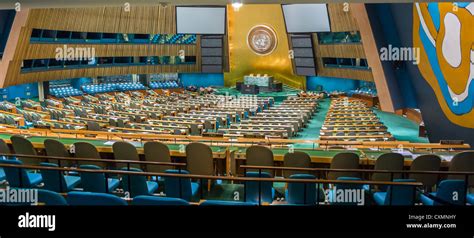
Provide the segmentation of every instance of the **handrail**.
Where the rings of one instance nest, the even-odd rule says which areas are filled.
[[[50,156],[34,155],[18,154],[4,153],[0,153],[0,156],[15,157],[23,158],[44,159],[58,160],[75,161],[89,161],[96,162],[117,163],[126,163],[135,164],[156,165],[178,166],[186,166],[186,163],[182,163],[162,162],[147,161],[125,160],[118,160],[106,159],[86,158],[66,157]]]
[[[467,172],[457,171],[423,171],[401,170],[392,170],[358,169],[341,169],[319,168],[312,168],[290,167],[263,166],[245,165],[240,165],[239,168],[250,169],[256,169],[263,170],[261,169],[274,170],[282,170],[305,171],[312,171],[335,172],[357,172],[380,173],[390,173],[397,174],[401,173],[408,174],[412,173],[421,174],[438,174],[461,175],[474,175],[474,172],[470,172],[466,171]]]
[[[53,167],[30,165],[4,164],[0,163],[0,167],[18,168],[36,170],[45,170],[68,171],[76,172],[101,173],[131,175],[153,176],[168,177],[175,177],[196,179],[217,180],[248,181],[274,182],[297,183],[310,183],[333,184],[346,184],[391,185],[421,186],[423,184],[419,182],[398,182],[386,181],[342,180],[312,179],[301,179],[279,178],[246,177],[237,177],[219,176],[205,175],[185,174],[167,173],[145,172],[119,170],[89,169],[73,168],[57,167]]]
[[[401,170],[386,170],[364,169],[341,169],[319,168],[312,168],[290,167],[267,166],[245,165],[240,165],[239,168],[250,169],[291,170],[296,171],[304,171],[337,172],[357,172],[380,173],[401,173],[408,174],[412,173],[421,174],[438,174],[461,175],[474,175],[474,172],[450,171],[423,171]],[[124,160],[105,159],[70,157],[51,156],[35,155],[18,154],[6,153],[0,153],[0,156],[13,157],[25,158],[44,159],[59,160],[72,161],[88,161],[95,162],[118,163],[143,164],[148,165],[157,165],[174,166],[178,166],[183,167],[187,165],[186,163],[162,162],[148,161]]]

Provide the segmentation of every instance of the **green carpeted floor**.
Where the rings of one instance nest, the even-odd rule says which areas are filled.
[[[327,98],[320,101],[319,106],[320,106],[318,111],[309,122],[306,128],[303,129],[303,131],[299,132],[297,136],[293,138],[296,139],[301,139],[314,140],[319,138],[320,130],[323,124],[330,105],[330,99]],[[295,148],[308,148],[313,146],[310,144],[295,144]]]
[[[419,126],[414,122],[402,116],[387,112],[381,111],[377,109],[374,111],[383,123],[388,127],[388,131],[394,136],[396,140],[405,141],[425,143],[429,143],[428,139],[423,137],[419,137]]]

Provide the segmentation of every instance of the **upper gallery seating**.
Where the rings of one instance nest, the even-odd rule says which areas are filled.
[[[83,95],[83,92],[71,86],[66,86],[68,87],[55,87],[50,89],[50,93],[54,96],[60,98],[72,96],[79,96]]]
[[[180,86],[177,81],[161,81],[163,82],[158,81],[154,81],[149,84],[149,85],[151,89],[160,89],[175,88],[179,88]]]
[[[143,84],[139,83],[135,83],[127,82],[125,83],[112,83],[98,84],[86,85],[82,86],[82,90],[87,93],[89,94],[93,94],[109,92],[121,91],[138,90],[145,90],[146,88]]]
[[[377,94],[376,90],[369,88],[360,88],[358,89],[349,91],[348,94],[348,96],[350,96],[354,94],[361,94],[373,96],[376,96]]]

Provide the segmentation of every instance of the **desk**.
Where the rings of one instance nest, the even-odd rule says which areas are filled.
[[[355,98],[360,99],[368,104],[367,105],[367,106],[372,107],[378,104],[379,102],[379,100],[377,96],[375,96],[364,94],[353,94],[352,97]]]

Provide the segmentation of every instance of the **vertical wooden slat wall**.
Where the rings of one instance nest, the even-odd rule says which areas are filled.
[[[331,3],[333,4],[328,4],[328,12],[330,16],[331,22],[330,21],[331,27],[331,31],[335,32],[356,31],[359,29],[357,24],[352,14],[352,10],[348,4],[349,3]]]

